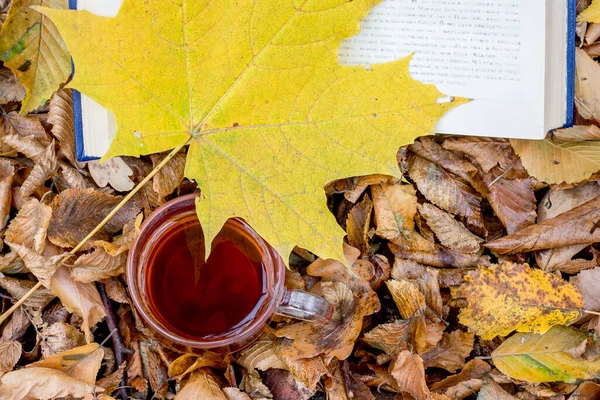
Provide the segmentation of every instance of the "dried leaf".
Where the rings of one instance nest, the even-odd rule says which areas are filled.
[[[490,266],[490,261],[489,256],[482,256],[478,253],[470,254],[464,254],[453,251],[439,245],[435,245],[434,250],[426,252],[410,250],[401,248],[390,242],[388,245],[395,257],[407,261],[413,261],[419,264],[427,265],[440,268],[464,268],[482,266]]]
[[[62,191],[77,188],[83,189],[92,186],[82,175],[79,171],[65,163],[66,162],[59,161],[59,182],[65,187],[60,190]]]
[[[264,384],[268,387],[273,396],[274,399],[288,399],[309,400],[316,392],[316,390],[311,389],[295,379],[289,372],[279,369],[271,369],[265,372],[265,376],[263,380]]]
[[[67,255],[65,254],[49,257],[45,257],[26,247],[15,243],[6,242],[11,248],[23,261],[27,269],[36,276],[41,283],[47,288],[50,288],[50,282],[53,276]]]
[[[127,362],[123,362],[123,363],[119,368],[109,375],[101,379],[96,382],[97,386],[104,388],[108,393],[112,393],[116,388],[120,386],[125,371],[126,363]]]
[[[83,319],[82,329],[88,342],[93,342],[93,336],[91,332],[91,328],[105,317],[105,309],[99,294],[94,284],[77,282],[73,281],[66,267],[60,267],[53,276],[50,289],[55,295],[59,297],[64,306],[71,312],[75,312],[80,315]]]
[[[35,199],[31,199],[20,209],[17,215],[11,222],[6,232],[5,237],[6,241],[11,242],[18,245],[22,245],[39,254],[44,250],[47,232],[52,212],[52,208]]]
[[[52,142],[40,155],[34,167],[26,179],[21,186],[20,191],[20,196],[26,198],[32,195],[40,186],[44,185],[45,181],[55,174],[58,167],[56,154],[54,147],[54,142]]]
[[[417,186],[419,190],[429,201],[448,212],[465,218],[468,225],[480,230],[484,230],[482,216],[481,205],[483,198],[467,182],[457,176],[446,171],[434,163],[430,162],[420,156],[410,155],[408,162],[408,172],[410,177]]]
[[[484,240],[474,235],[460,222],[456,220],[448,213],[430,204],[424,204],[418,208],[420,213],[426,220],[428,225],[433,231],[440,242],[445,246],[451,249],[464,253],[475,253],[479,251],[480,245]]]
[[[104,355],[104,350],[96,343],[91,343],[86,345],[64,351],[28,365],[26,368],[51,368],[63,372],[68,375],[81,381],[89,384],[94,385],[96,381],[96,377],[100,368]]]
[[[178,153],[162,167],[153,179],[153,188],[156,193],[158,193],[159,198],[163,199],[170,194],[176,189],[178,188],[183,180],[186,160],[186,153]],[[154,168],[156,168],[164,158],[165,155],[154,154],[150,156]]]
[[[585,21],[589,22],[600,23],[600,3],[596,0],[595,0],[582,12],[578,16],[577,21]]]
[[[478,395],[477,400],[517,400],[518,398],[510,394],[503,389],[500,385],[490,378],[486,378],[480,390]]]
[[[365,195],[362,201],[354,206],[350,211],[346,223],[346,230],[348,234],[348,243],[353,247],[360,249],[362,254],[369,254],[371,250],[369,243],[368,233],[370,229],[372,210],[373,212],[373,203],[368,195]]]
[[[44,399],[66,397],[72,396],[78,398],[83,397],[88,394],[105,391],[104,389],[77,379],[57,370],[49,368],[36,367],[34,368],[25,368],[10,372],[4,375],[0,380],[0,396],[3,400],[40,399]]]
[[[269,399],[274,398],[270,391],[268,387],[263,383],[260,376],[256,370],[250,370],[244,377],[242,381],[243,390],[253,399]]]
[[[419,286],[414,283],[404,280],[403,281],[389,280],[386,284],[403,318],[406,319],[423,314],[426,307],[425,298],[422,292],[420,291]]]
[[[231,387],[227,387],[222,389],[223,392],[228,400],[252,400],[247,394],[241,391],[237,388]]]
[[[135,184],[129,177],[133,175],[133,171],[121,157],[116,157],[104,162],[94,161],[87,162],[87,166],[91,176],[96,184],[100,187],[104,187],[108,184],[116,190],[119,191],[129,191],[133,188]]]
[[[415,143],[409,146],[409,150],[417,155],[442,167],[447,171],[452,173],[458,176],[464,180],[473,183],[473,178],[477,171],[474,165],[458,156],[454,153],[444,148],[435,141],[434,137],[429,136],[425,136],[416,140]]]
[[[69,189],[56,196],[51,204],[53,212],[48,231],[48,237],[51,242],[62,247],[74,247],[106,217],[121,200],[118,196],[107,195],[91,189]],[[109,235],[120,231],[125,223],[135,218],[140,209],[134,204],[129,202],[122,207],[100,232],[93,236],[92,240],[109,240]]]
[[[40,335],[41,343],[41,349],[43,357],[46,358],[50,356],[85,344],[85,339],[83,334],[79,330],[68,324],[63,322],[57,322],[43,329]]]
[[[355,340],[359,335],[362,327],[363,317],[371,313],[372,306],[359,302],[350,289],[343,282],[327,282],[322,285],[323,297],[335,306],[334,314],[328,323],[317,323],[301,322],[288,325],[274,332],[279,337],[287,337],[294,340],[293,345],[283,351],[284,355],[291,358],[311,358],[323,353],[327,362],[335,356],[339,361],[347,358],[352,352]]]
[[[122,283],[115,277],[110,278],[102,281],[105,285],[107,294],[110,299],[118,303],[125,304],[130,304],[131,302],[127,291]]]
[[[579,125],[568,128],[562,129],[558,129],[552,132],[552,140],[556,143],[563,143],[583,141],[594,140],[600,140],[600,130],[597,126],[593,125],[585,126]]]
[[[579,114],[583,118],[587,120],[595,119],[600,120],[599,96],[597,92],[597,83],[600,82],[600,65],[589,56],[581,49],[576,49],[575,91],[575,105]]]
[[[375,348],[382,350],[387,355],[393,358],[400,352],[406,350],[410,350],[420,354],[434,347],[441,338],[444,327],[436,324],[432,324],[426,325],[425,321],[423,317],[414,317],[412,318],[379,325],[364,334],[364,342]]]
[[[571,400],[578,400],[595,399],[600,396],[600,385],[594,382],[586,381],[579,385],[577,389],[573,392],[569,398]]]
[[[600,242],[600,229],[596,229],[596,225],[600,218],[600,196],[557,216],[521,230],[517,232],[485,244],[486,247],[499,254],[507,254],[553,248],[559,246],[582,244],[593,242]]]
[[[205,370],[201,369],[193,372],[189,380],[183,388],[179,391],[175,397],[175,400],[195,400],[199,399],[214,400],[228,400],[211,374]]]
[[[390,240],[401,241],[402,236],[406,235],[407,232],[414,230],[414,219],[417,209],[417,201],[416,192],[412,185],[400,184],[391,184],[387,185],[375,185],[371,186],[375,215],[376,234],[381,237]]]
[[[6,104],[10,102],[17,102],[21,101],[25,98],[26,92],[24,86],[17,82],[14,75],[11,71],[6,68],[2,68],[0,71],[0,104]]]
[[[11,371],[19,360],[21,356],[22,346],[18,341],[8,341],[6,342],[0,343],[0,376],[7,372]]]
[[[577,357],[575,353],[582,353],[577,350],[587,341],[587,336],[578,329],[562,326],[555,326],[543,335],[532,333],[521,333],[513,335],[501,344],[492,354],[494,364],[501,372],[513,378],[530,382],[553,382],[558,381],[573,382],[577,379],[590,379],[600,372],[600,357],[590,361]]]
[[[103,248],[99,247],[94,249],[91,253],[83,254],[75,261],[71,270],[71,275],[73,279],[79,282],[88,283],[120,275],[124,273],[127,259],[127,253],[122,253],[116,256],[112,256],[106,252]]]
[[[72,165],[76,165],[75,135],[74,110],[71,89],[61,89],[54,93],[50,101],[48,117],[48,123],[53,125],[51,130],[52,135],[60,142],[59,153],[67,159]]]
[[[7,225],[11,209],[12,195],[12,191],[11,189],[15,170],[10,161],[1,158],[0,163],[0,225],[3,229]]]
[[[398,386],[401,390],[409,393],[418,400],[430,399],[430,393],[425,381],[425,372],[422,360],[419,355],[413,354],[410,351],[406,350],[400,353],[390,366],[390,372],[397,382]]]
[[[15,149],[34,161],[37,161],[37,157],[46,147],[51,141],[49,136],[46,132],[40,121],[36,118],[28,116],[22,116],[15,112],[11,112],[0,118],[1,124],[1,136],[5,143],[9,144],[9,142],[18,143],[19,140],[28,138],[35,141],[36,147],[35,151],[31,152],[15,147]]]
[[[271,368],[286,369],[286,365],[280,357],[275,351],[274,344],[272,340],[263,340],[255,343],[250,347],[240,353],[240,357],[236,362],[248,370],[256,369],[261,371],[265,371]]]
[[[3,342],[10,341],[17,341],[21,339],[26,332],[31,323],[23,308],[19,308],[13,313],[11,318],[4,328],[2,334],[2,338],[1,338]]]
[[[463,398],[475,393],[481,386],[483,377],[491,372],[491,366],[483,360],[475,359],[468,362],[464,367],[460,373],[448,377],[434,384],[431,388],[432,391],[446,394],[449,398]]]
[[[20,299],[36,285],[33,281],[18,279],[6,276],[2,276],[0,279],[0,286],[4,289],[16,300]],[[23,304],[27,307],[39,308],[40,309],[46,306],[55,296],[46,288],[41,288],[36,290],[33,294],[31,294]]]
[[[207,367],[219,369],[226,369],[227,364],[222,356],[216,353],[210,351],[206,351],[200,356],[190,353],[182,355],[172,362],[168,370],[168,376],[171,378],[180,379],[185,376],[196,370]]]
[[[598,289],[600,286],[600,268],[595,268],[590,270],[580,272],[577,276],[571,278],[570,282],[576,286],[583,296],[586,310],[596,311],[600,311],[600,293],[598,293]]]
[[[452,373],[454,373],[465,366],[465,360],[470,354],[473,349],[474,337],[473,333],[468,333],[456,330],[450,333],[444,333],[442,338],[435,348],[421,355],[425,368],[431,367],[442,368]]]
[[[567,324],[577,318],[584,305],[582,296],[573,285],[555,276],[536,269],[532,269],[526,264],[503,263],[489,268],[481,268],[468,274],[460,287],[452,290],[453,297],[467,299],[469,305],[460,309],[459,321],[485,340],[492,339],[496,336],[505,336],[515,330],[522,332],[536,332],[543,333],[555,325]]]
[[[493,168],[500,163],[510,149],[510,142],[505,139],[481,137],[459,137],[446,140],[441,145],[446,149],[462,152],[472,157],[477,163],[483,172],[487,173]]]

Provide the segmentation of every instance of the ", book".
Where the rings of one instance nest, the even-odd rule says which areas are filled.
[[[438,101],[449,101],[453,97],[470,98],[470,102],[450,110],[439,122],[435,129],[437,133],[532,139],[543,139],[549,130],[572,125],[574,97],[574,80],[576,0],[384,0],[374,7],[362,23],[360,33],[343,41],[339,49],[338,58],[341,65],[370,65],[392,61],[411,55],[410,72],[412,77],[425,83],[433,83],[445,96]],[[77,156],[81,161],[100,157],[105,153],[116,130],[115,120],[111,113],[85,96],[75,92]],[[116,15],[122,0],[71,0],[71,7],[107,16]]]

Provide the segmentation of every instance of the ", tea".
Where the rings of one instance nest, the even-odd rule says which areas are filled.
[[[230,241],[220,241],[212,251],[205,263],[202,231],[198,219],[194,216],[168,229],[160,240],[153,244],[146,259],[147,266],[145,275],[149,304],[163,325],[174,333],[191,339],[204,338],[225,333],[251,320],[265,297],[264,280],[264,265],[250,260],[246,254]]]

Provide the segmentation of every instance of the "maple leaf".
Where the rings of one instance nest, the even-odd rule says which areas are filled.
[[[551,326],[570,323],[579,316],[584,304],[583,298],[574,285],[564,281],[551,274],[536,269],[532,269],[526,264],[503,263],[489,268],[483,268],[470,272],[461,286],[452,290],[453,297],[467,299],[469,304],[460,310],[459,321],[468,327],[485,340],[492,339],[496,336],[505,336],[513,331],[545,333]]]
[[[106,156],[151,154],[181,147],[190,141],[184,175],[196,181],[203,191],[196,208],[209,244],[228,218],[235,216],[244,218],[286,258],[296,244],[327,258],[344,259],[341,245],[344,233],[331,216],[324,200],[323,186],[334,179],[376,173],[399,175],[395,159],[397,148],[421,135],[433,133],[435,124],[445,111],[463,101],[439,105],[440,92],[433,86],[413,81],[408,72],[409,58],[367,68],[339,66],[336,52],[342,40],[359,32],[359,22],[379,0],[313,0],[239,1],[233,6],[225,0],[172,3],[155,0],[125,0],[116,18],[99,17],[83,11],[67,11],[38,8],[56,24],[74,59],[76,73],[69,86],[78,89],[115,113],[119,132]]]

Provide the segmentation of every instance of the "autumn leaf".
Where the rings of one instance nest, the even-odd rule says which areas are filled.
[[[461,286],[452,290],[453,298],[465,298],[469,305],[460,309],[459,321],[467,326],[484,340],[492,339],[496,336],[506,336],[513,331],[543,333],[555,325],[567,324],[577,318],[584,305],[583,298],[575,286],[541,270],[531,268],[526,264],[503,263],[489,268],[481,268],[468,274]]]
[[[125,266],[127,259],[127,253],[122,253],[115,256],[112,256],[101,247],[97,247],[92,252],[81,255],[75,261],[71,269],[71,275],[77,282],[89,283],[115,276],[119,276],[125,272]]]
[[[452,399],[462,399],[477,392],[482,386],[484,376],[490,373],[491,369],[490,365],[484,361],[477,359],[475,359],[468,362],[464,367],[460,373],[448,377],[432,385],[431,390],[435,392],[442,393]]]
[[[50,100],[48,118],[48,123],[52,124],[51,133],[60,142],[59,153],[69,160],[71,164],[76,165],[75,134],[74,109],[72,97],[72,91],[69,89],[61,89],[54,94]]]
[[[584,126],[582,125],[578,125],[568,128],[558,129],[552,132],[552,140],[556,143],[564,143],[581,141],[600,140],[600,128],[595,125]]]
[[[213,377],[205,370],[201,369],[192,373],[191,377],[184,387],[178,393],[175,397],[175,400],[194,400],[198,399],[215,400],[228,400]]]
[[[581,13],[578,16],[578,20],[581,21],[600,23],[600,2],[597,0],[593,0],[589,6]]]
[[[577,275],[571,278],[570,282],[576,286],[583,296],[586,310],[600,311],[600,297],[598,293],[598,287],[600,287],[600,267],[582,271]]]
[[[184,177],[186,161],[186,154],[182,153],[178,153],[166,163],[155,176],[153,179],[153,189],[161,199],[174,192],[173,191],[179,187]],[[156,154],[150,156],[154,167],[156,168],[161,161],[166,157],[166,154],[161,157],[161,155]]]
[[[463,368],[465,364],[465,360],[469,355],[473,349],[474,337],[472,333],[458,331],[454,331],[450,333],[444,333],[441,341],[437,343],[436,347],[421,355],[425,367],[433,367],[442,368],[452,373]]]
[[[196,181],[203,192],[196,208],[209,243],[229,217],[243,217],[286,258],[295,245],[309,249],[322,257],[343,260],[341,245],[344,233],[330,215],[323,198],[322,186],[335,179],[374,173],[398,175],[395,157],[398,146],[412,142],[416,136],[432,133],[437,119],[449,108],[460,102],[438,104],[436,100],[442,95],[431,85],[423,85],[411,79],[408,70],[409,58],[369,68],[340,66],[336,58],[340,41],[359,32],[359,22],[379,0],[297,2],[290,0],[272,1],[258,4],[249,0],[237,4],[235,13],[225,13],[229,3],[221,0],[206,9],[204,1],[178,6],[160,1],[126,0],[115,18],[98,17],[89,13],[41,9],[58,27],[74,59],[76,74],[69,85],[92,97],[115,114],[118,127],[117,135],[107,156],[151,154],[182,146],[190,140],[185,174]],[[180,16],[160,23],[158,15]],[[121,95],[114,97],[114,86],[118,83]]]
[[[70,376],[87,383],[91,385],[95,384],[96,380],[96,376],[101,366],[104,355],[104,350],[96,343],[91,343],[86,345],[61,352],[50,356],[42,360],[30,364],[25,368],[36,368],[40,367],[47,368],[51,368],[65,373]]]
[[[27,95],[23,102],[21,113],[25,114],[42,106],[67,79],[71,73],[71,61],[66,47],[55,25],[46,17],[31,8],[34,6],[45,6],[63,10],[68,8],[68,0],[14,0],[6,20],[2,27],[0,38],[0,57],[16,76],[18,81],[26,88]]]
[[[0,376],[5,373],[11,371],[19,360],[21,356],[22,346],[18,341],[6,342],[0,343]]]
[[[206,351],[201,355],[197,355],[189,353],[182,355],[173,361],[169,367],[168,372],[168,377],[179,379],[199,369],[209,367],[219,369],[226,369],[227,365],[222,356],[216,353],[210,351]]]
[[[563,326],[555,326],[543,335],[533,333],[515,334],[502,343],[492,354],[494,364],[500,371],[512,378],[532,382],[553,382],[558,381],[573,382],[578,379],[590,379],[600,372],[600,358],[589,360],[582,358],[587,337],[584,333],[577,329]]]
[[[21,101],[25,98],[26,92],[24,86],[17,82],[14,75],[10,70],[6,68],[2,68],[0,71],[0,104],[6,104],[10,102],[17,101]]]
[[[487,173],[504,159],[506,154],[510,149],[510,142],[505,139],[478,137],[459,137],[446,140],[442,143],[443,148],[464,153],[473,158],[481,168],[483,173]]]
[[[427,387],[425,379],[425,372],[422,359],[419,355],[413,354],[408,350],[405,350],[400,353],[390,366],[390,373],[395,379],[400,389],[409,393],[418,400],[424,400],[429,398],[429,390]]]
[[[130,191],[135,185],[129,176],[133,175],[133,170],[120,157],[116,157],[105,162],[93,161],[88,162],[87,166],[91,176],[96,184],[100,187],[104,187],[108,184],[116,190],[119,191]]]
[[[486,378],[480,390],[478,395],[477,400],[517,400],[518,398],[512,395],[507,392],[497,383],[491,378]]]
[[[43,357],[46,358],[54,354],[81,346],[85,345],[85,339],[83,334],[73,326],[63,322],[57,322],[43,329],[40,335],[41,343],[41,349]]]
[[[462,223],[458,221],[450,214],[430,204],[423,204],[419,209],[420,214],[424,217],[428,225],[432,230],[440,242],[445,246],[451,249],[464,253],[474,253],[479,251],[483,239],[476,236],[466,229]]]
[[[48,257],[43,256],[24,246],[14,243],[6,242],[11,247],[12,251],[18,255],[23,261],[27,269],[36,276],[41,283],[47,288],[50,288],[52,278],[57,270],[61,265],[67,254],[62,254],[54,256]]]
[[[20,209],[17,215],[11,222],[6,232],[5,237],[6,241],[11,242],[15,244],[22,245],[40,254],[42,253],[46,242],[47,231],[52,212],[51,207],[42,203],[36,199],[31,199]]]

